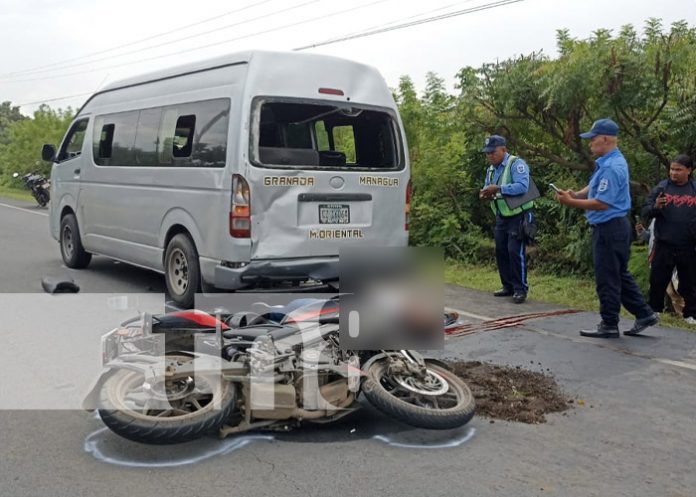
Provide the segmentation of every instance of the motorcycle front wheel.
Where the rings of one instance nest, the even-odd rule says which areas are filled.
[[[39,190],[35,197],[37,202],[41,207],[45,207],[48,203],[50,199],[49,193],[47,191],[43,190]]]
[[[234,384],[214,377],[199,374],[194,377],[187,375],[176,375],[158,383],[152,384],[146,382],[142,373],[129,370],[118,370],[104,383],[101,394],[99,414],[103,422],[115,433],[127,439],[138,442],[152,444],[173,444],[187,442],[198,438],[207,433],[217,431],[229,417],[235,407],[236,389]],[[167,356],[167,361],[174,360],[180,364],[193,359],[185,356]]]
[[[412,426],[429,429],[453,429],[463,426],[471,420],[475,412],[475,400],[467,384],[453,373],[443,367],[426,360],[427,369],[426,374],[421,377],[393,374],[389,372],[389,364],[387,359],[382,359],[371,365],[367,372],[367,377],[363,384],[363,392],[371,404],[387,415]]]

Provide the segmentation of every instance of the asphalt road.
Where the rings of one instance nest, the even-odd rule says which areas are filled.
[[[99,419],[79,410],[0,410],[0,496],[148,496],[166,493],[171,496],[265,495],[496,496],[649,496],[694,497],[696,486],[696,333],[658,328],[648,331],[645,337],[600,341],[578,337],[577,328],[594,325],[597,316],[581,313],[533,321],[508,329],[484,332],[447,340],[444,356],[522,366],[534,370],[550,370],[568,394],[584,402],[565,415],[551,415],[547,424],[535,425],[490,421],[477,417],[463,430],[436,433],[412,429],[385,418],[368,407],[334,425],[305,428],[284,434],[259,433],[223,440],[209,439],[176,447],[148,447],[127,442],[105,431]],[[72,395],[77,388],[56,378],[72,371],[64,364],[51,373],[52,362],[83,340],[94,345],[103,330],[89,328],[92,319],[111,318],[122,311],[100,308],[89,300],[11,294],[41,292],[41,277],[63,272],[57,245],[48,234],[46,211],[24,203],[0,200],[0,309],[5,317],[1,325],[0,406],[17,407],[29,398],[7,384],[10,363],[40,364],[29,373],[32,384],[43,383]],[[142,306],[164,301],[162,276],[97,257],[88,270],[71,272],[86,293],[154,293],[152,302],[139,301]],[[553,309],[549,306],[530,302],[521,307],[472,291],[448,286],[445,300],[450,307],[468,312],[470,322]],[[75,355],[72,364],[81,364],[83,359]]]

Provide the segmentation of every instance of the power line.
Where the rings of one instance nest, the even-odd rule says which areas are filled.
[[[357,34],[361,34],[371,30],[392,25],[397,23],[416,18],[435,12],[441,11],[463,3],[469,3],[475,0],[463,0],[463,1],[450,4],[416,14],[403,18],[396,19],[383,24],[377,25],[361,29],[341,36],[351,36]]]
[[[147,41],[161,37],[189,28],[217,20],[223,17],[259,6],[263,4],[268,3],[275,0],[262,0],[262,1],[209,18],[190,24],[186,25],[164,32],[146,37],[138,40],[114,47],[76,57],[70,58],[36,67],[4,74],[0,74],[0,78],[36,72],[43,72],[47,68],[63,64],[67,62],[71,62],[118,50]]]
[[[270,17],[291,11],[320,1],[322,0],[310,0],[303,3],[271,13],[258,16],[253,18],[238,22],[201,33],[198,33],[181,38],[160,43],[125,52],[117,55],[105,57],[69,65],[64,65],[59,69],[67,69],[86,65],[111,59],[115,57],[121,57],[172,44],[203,36],[206,36],[212,33]],[[12,83],[38,81],[60,77],[65,77],[93,71],[89,70],[90,71],[76,72],[58,75],[53,74],[49,76],[15,80],[0,81],[4,83]],[[45,69],[34,72],[36,73],[52,71],[56,69]]]
[[[521,2],[525,0],[504,0],[454,12],[424,19],[401,24],[395,26],[376,29],[357,34],[327,40],[322,42],[293,49],[295,52],[327,45],[373,35],[406,28],[419,25],[472,13],[491,9],[514,3]]]
[[[397,30],[459,16],[500,7],[510,4],[521,2],[525,0],[502,0],[462,10],[405,23],[390,27],[385,27],[398,20],[386,24],[382,27],[354,34],[332,39],[293,49],[295,51],[300,51],[321,46]],[[143,62],[159,58],[172,56],[234,41],[241,39],[288,28],[345,13],[384,2],[389,0],[381,0],[371,3],[306,20],[251,34],[240,37],[182,51],[153,57],[115,66],[111,66],[97,69],[106,69],[130,64]],[[63,100],[91,94],[90,92],[81,94],[20,104],[20,106]],[[410,17],[417,17],[424,14],[422,13]]]
[[[93,92],[87,92],[68,96],[59,97],[48,99],[44,99],[31,102],[27,102],[18,104],[19,107],[25,106],[32,105],[42,104],[50,102],[65,100],[93,94]]]
[[[65,74],[53,75],[45,77],[22,80],[11,81],[14,82],[27,82],[67,77],[89,73],[96,71],[117,68],[130,65],[178,55],[236,41],[293,27],[315,21],[325,19],[382,3],[386,2],[391,0],[378,0],[369,3],[304,20],[249,34],[200,46],[136,60],[132,61]],[[312,0],[309,4],[319,0]]]

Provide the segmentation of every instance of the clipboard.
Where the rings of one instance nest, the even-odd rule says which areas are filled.
[[[503,196],[504,199],[508,207],[513,210],[519,207],[525,203],[536,199],[541,196],[539,191],[533,179],[530,174],[529,179],[529,186],[527,191],[525,194],[514,196]]]

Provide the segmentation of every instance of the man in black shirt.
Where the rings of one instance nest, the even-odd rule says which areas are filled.
[[[691,177],[693,162],[687,155],[680,155],[671,163],[669,179],[661,182],[652,190],[641,212],[644,218],[655,218],[655,246],[651,265],[649,303],[655,312],[662,312],[665,292],[676,266],[679,280],[678,291],[685,301],[683,316],[689,324],[696,324],[696,183]]]

